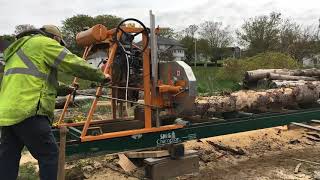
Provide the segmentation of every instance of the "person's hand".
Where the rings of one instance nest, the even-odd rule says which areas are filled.
[[[108,84],[111,80],[111,76],[108,74],[104,74],[105,78],[102,83],[103,84]]]
[[[67,93],[70,94],[74,93],[74,90],[75,92],[78,88],[79,90],[79,84],[77,83],[73,83],[71,87],[70,84],[67,88]]]
[[[76,89],[76,88],[72,86],[68,86],[67,89],[67,94],[72,94]]]

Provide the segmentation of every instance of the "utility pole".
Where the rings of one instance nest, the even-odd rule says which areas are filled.
[[[195,47],[194,52],[195,53],[194,66],[196,67],[197,56],[196,45],[196,38],[194,38]]]

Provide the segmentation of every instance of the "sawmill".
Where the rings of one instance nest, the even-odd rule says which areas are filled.
[[[197,156],[185,154],[183,143],[187,141],[241,132],[292,124],[313,128],[306,123],[320,123],[320,108],[316,102],[305,106],[305,101],[316,101],[319,97],[319,90],[314,86],[304,86],[304,91],[308,92],[308,96],[300,95],[301,88],[286,88],[258,93],[252,93],[245,91],[233,93],[226,96],[206,97],[197,97],[197,81],[191,67],[183,61],[175,61],[165,62],[159,61],[157,54],[157,39],[159,28],[156,28],[154,15],[150,12],[150,28],[137,19],[131,18],[123,20],[116,28],[108,29],[100,23],[78,33],[76,37],[77,44],[84,48],[83,59],[100,51],[104,51],[105,55],[98,66],[113,79],[109,84],[97,85],[90,109],[86,114],[86,120],[82,122],[66,122],[65,117],[72,99],[78,95],[89,95],[85,93],[80,93],[75,90],[73,94],[68,95],[62,112],[53,129],[57,140],[60,144],[60,152],[62,158],[66,157],[71,159],[92,156],[102,154],[112,154],[131,151],[136,151],[153,148],[162,148],[169,149],[171,158],[180,160],[182,164],[191,158],[193,162],[198,162]],[[110,119],[96,120],[94,115],[99,103],[102,99],[111,103]],[[133,112],[133,116],[128,116],[127,110],[129,105]],[[149,177],[157,176],[157,173],[149,169]],[[72,86],[77,87],[79,78],[75,77]],[[291,108],[291,104],[296,104],[300,108]],[[151,164],[151,169],[157,167]],[[127,24],[136,24],[131,27]],[[290,94],[295,94],[294,99]],[[137,39],[140,35],[141,39]],[[194,165],[196,169],[198,165]]]

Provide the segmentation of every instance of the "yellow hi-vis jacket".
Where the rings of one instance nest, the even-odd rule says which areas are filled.
[[[6,64],[0,92],[0,126],[8,126],[16,124],[31,116],[38,115],[48,116],[52,120],[55,106],[55,100],[57,93],[56,89],[58,84],[57,81],[57,71],[61,71],[74,76],[84,79],[99,82],[103,82],[104,76],[100,69],[93,68],[81,58],[73,54],[68,50],[62,46],[55,40],[42,35],[36,35],[32,36],[26,36],[19,39],[9,46],[4,53],[4,59]]]

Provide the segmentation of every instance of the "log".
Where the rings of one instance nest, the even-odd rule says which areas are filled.
[[[240,111],[250,112],[257,111],[264,112],[276,109],[280,110],[284,108],[292,108],[296,107],[300,105],[317,103],[316,102],[319,98],[320,87],[312,84],[306,84],[306,85],[284,88],[274,89],[270,89],[262,91],[244,90],[238,91],[225,96],[198,97],[196,100],[196,111],[202,115],[206,115],[208,113],[218,113]]]
[[[306,81],[302,80],[296,81],[288,81],[276,80],[272,80],[271,82],[270,80],[267,86],[269,88],[274,88],[285,87],[289,87],[300,86],[310,84],[318,86],[320,86],[320,81]]]
[[[258,80],[262,79],[267,78],[269,73],[273,73],[285,75],[291,75],[288,69],[257,69],[259,70],[247,71],[245,74],[245,81],[250,82],[258,81]]]
[[[80,96],[76,96],[74,101],[69,104],[69,106],[73,106],[74,104],[78,104],[85,103],[94,99],[96,97],[92,96],[86,96],[78,95]],[[65,97],[67,96],[60,96],[56,98],[55,108],[58,109],[62,109],[64,106],[67,98]]]
[[[301,76],[297,76],[285,75],[272,73],[268,73],[267,78],[271,80],[297,80],[312,81],[317,81],[318,79],[313,77]]]
[[[77,93],[80,94],[89,94],[87,95],[91,94],[89,95],[95,95],[96,93],[96,89],[83,89],[81,90],[77,90]],[[102,90],[102,94],[107,94],[107,89],[103,88]]]
[[[284,69],[261,69],[249,71],[248,70],[245,74],[244,80],[247,82],[252,82],[257,81],[261,79],[267,78],[267,76],[269,73],[273,73],[282,75],[297,76],[305,76],[309,77],[320,76],[320,69],[313,68],[311,69],[298,69],[294,70]]]

